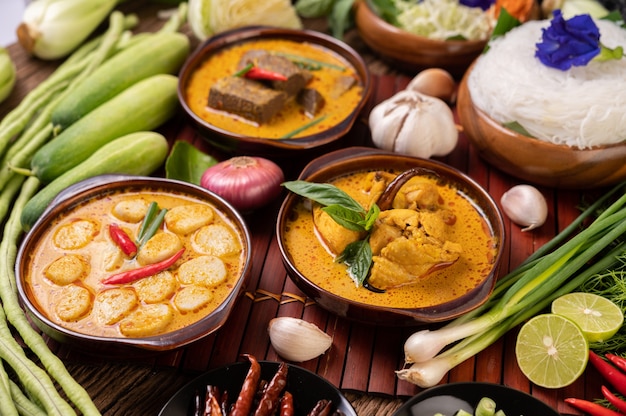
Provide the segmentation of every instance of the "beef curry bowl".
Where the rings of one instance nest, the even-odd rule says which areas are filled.
[[[272,155],[325,146],[341,138],[350,130],[370,95],[370,77],[367,67],[359,54],[341,41],[319,32],[312,31],[255,26],[235,29],[212,37],[195,51],[182,68],[179,79],[179,99],[184,110],[203,137],[216,146],[232,153],[267,154]]]
[[[212,193],[194,185],[168,179],[107,175],[86,180],[62,192],[25,237],[18,253],[16,271],[20,299],[39,327],[53,338],[76,345],[88,346],[90,350],[170,350],[189,343],[213,332],[222,326],[244,287],[249,273],[251,252],[250,237],[244,221],[229,203]]]
[[[284,185],[291,191],[281,206],[277,228],[278,241],[285,266],[296,284],[322,307],[340,316],[367,323],[403,326],[447,321],[477,307],[487,300],[497,278],[504,239],[504,225],[497,205],[483,188],[461,172],[440,162],[383,152],[375,149],[355,147],[332,152],[313,161],[305,168],[297,181],[288,182]],[[340,206],[350,207],[350,211],[364,213],[356,218]]]

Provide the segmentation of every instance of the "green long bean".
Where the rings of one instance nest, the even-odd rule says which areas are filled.
[[[84,415],[101,415],[83,387],[75,381],[60,359],[50,351],[45,341],[39,333],[33,329],[20,306],[16,293],[11,283],[16,277],[12,266],[15,262],[17,251],[17,244],[22,234],[20,218],[25,204],[38,190],[40,183],[36,177],[29,177],[25,182],[6,223],[0,249],[0,296],[3,308],[2,314],[18,332],[26,345],[37,355],[47,372],[42,373],[28,363],[23,362],[24,353],[12,336],[3,342],[4,348],[0,345],[0,350],[7,350],[8,357],[2,357],[8,362],[11,358],[11,363],[19,368],[18,375],[25,378],[24,385],[37,391],[43,406],[45,400],[47,404],[46,410],[50,412],[56,408],[57,400],[58,393],[53,383],[51,392],[47,379],[51,377],[56,380],[67,396]],[[13,351],[17,347],[20,351]],[[60,413],[65,415],[71,413]]]

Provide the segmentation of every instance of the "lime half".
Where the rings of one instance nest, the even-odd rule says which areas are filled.
[[[515,350],[518,365],[525,376],[532,382],[537,385],[548,388],[560,388],[571,384],[584,372],[588,359],[588,342],[581,329],[571,320],[562,316],[554,314],[542,314],[534,317],[528,321],[521,327],[517,340]]]
[[[575,322],[582,330],[589,342],[595,342],[606,341],[618,332],[624,321],[624,316],[620,307],[611,301],[599,295],[579,292],[575,292],[560,297],[553,301],[551,309],[552,313],[560,315],[568,318]]]

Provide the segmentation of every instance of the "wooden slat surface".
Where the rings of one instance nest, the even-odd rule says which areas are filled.
[[[279,360],[269,343],[266,324],[275,316],[296,316],[317,324],[334,338],[332,348],[323,357],[301,364],[306,368],[316,372],[346,392],[360,415],[390,415],[408,397],[420,391],[416,386],[396,379],[394,371],[401,368],[403,358],[402,343],[416,328],[375,327],[347,321],[326,312],[304,296],[287,276],[281,260],[273,229],[281,200],[277,200],[273,205],[246,217],[253,239],[253,266],[249,286],[224,327],[217,332],[181,350],[157,355],[147,354],[132,359],[90,356],[87,351],[78,351],[67,345],[60,345],[50,339],[49,345],[66,363],[71,372],[85,387],[103,413],[109,415],[154,415],[174,392],[190,379],[206,370],[235,361],[241,353],[251,353],[261,359]],[[553,391],[532,386],[519,370],[514,357],[515,331],[511,331],[495,344],[451,371],[442,382],[477,380],[504,384],[531,393],[559,410],[577,413],[563,404],[563,397],[600,397],[598,374],[592,370],[570,387]],[[550,211],[547,223],[539,229],[524,234],[517,226],[506,223],[507,239],[503,271],[514,268],[575,218],[582,194],[578,192],[539,188],[548,199]],[[459,145],[452,154],[440,160],[465,172],[487,189],[495,200],[518,181],[491,168],[480,159],[465,137],[461,135]],[[365,56],[374,75],[372,99],[364,114],[375,104],[390,96],[408,83],[411,74],[399,74],[375,58],[352,32],[345,39]],[[0,116],[6,114],[25,94],[53,70],[57,63],[45,63],[29,57],[16,44],[8,48],[18,67],[18,85],[11,97],[0,108]],[[162,129],[170,141],[185,140],[208,152],[213,151],[180,116]],[[150,4],[140,7],[145,2],[127,2],[126,9],[136,11],[142,19],[139,30],[152,30],[162,24],[155,17],[157,7]],[[355,125],[342,146],[371,144],[364,117]],[[280,162],[290,178],[294,178],[307,159]],[[320,21],[311,21],[306,24],[314,28],[320,27]]]

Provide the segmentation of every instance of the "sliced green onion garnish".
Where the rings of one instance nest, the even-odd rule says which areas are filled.
[[[281,139],[286,139],[291,138],[296,135],[317,124],[324,120],[327,116],[323,115],[300,127],[282,136]]]
[[[309,58],[298,55],[293,54],[281,53],[277,53],[278,56],[282,56],[288,59],[297,64],[302,64],[307,66],[311,68],[319,67],[323,66],[341,71],[345,71],[346,67],[339,65]]]

